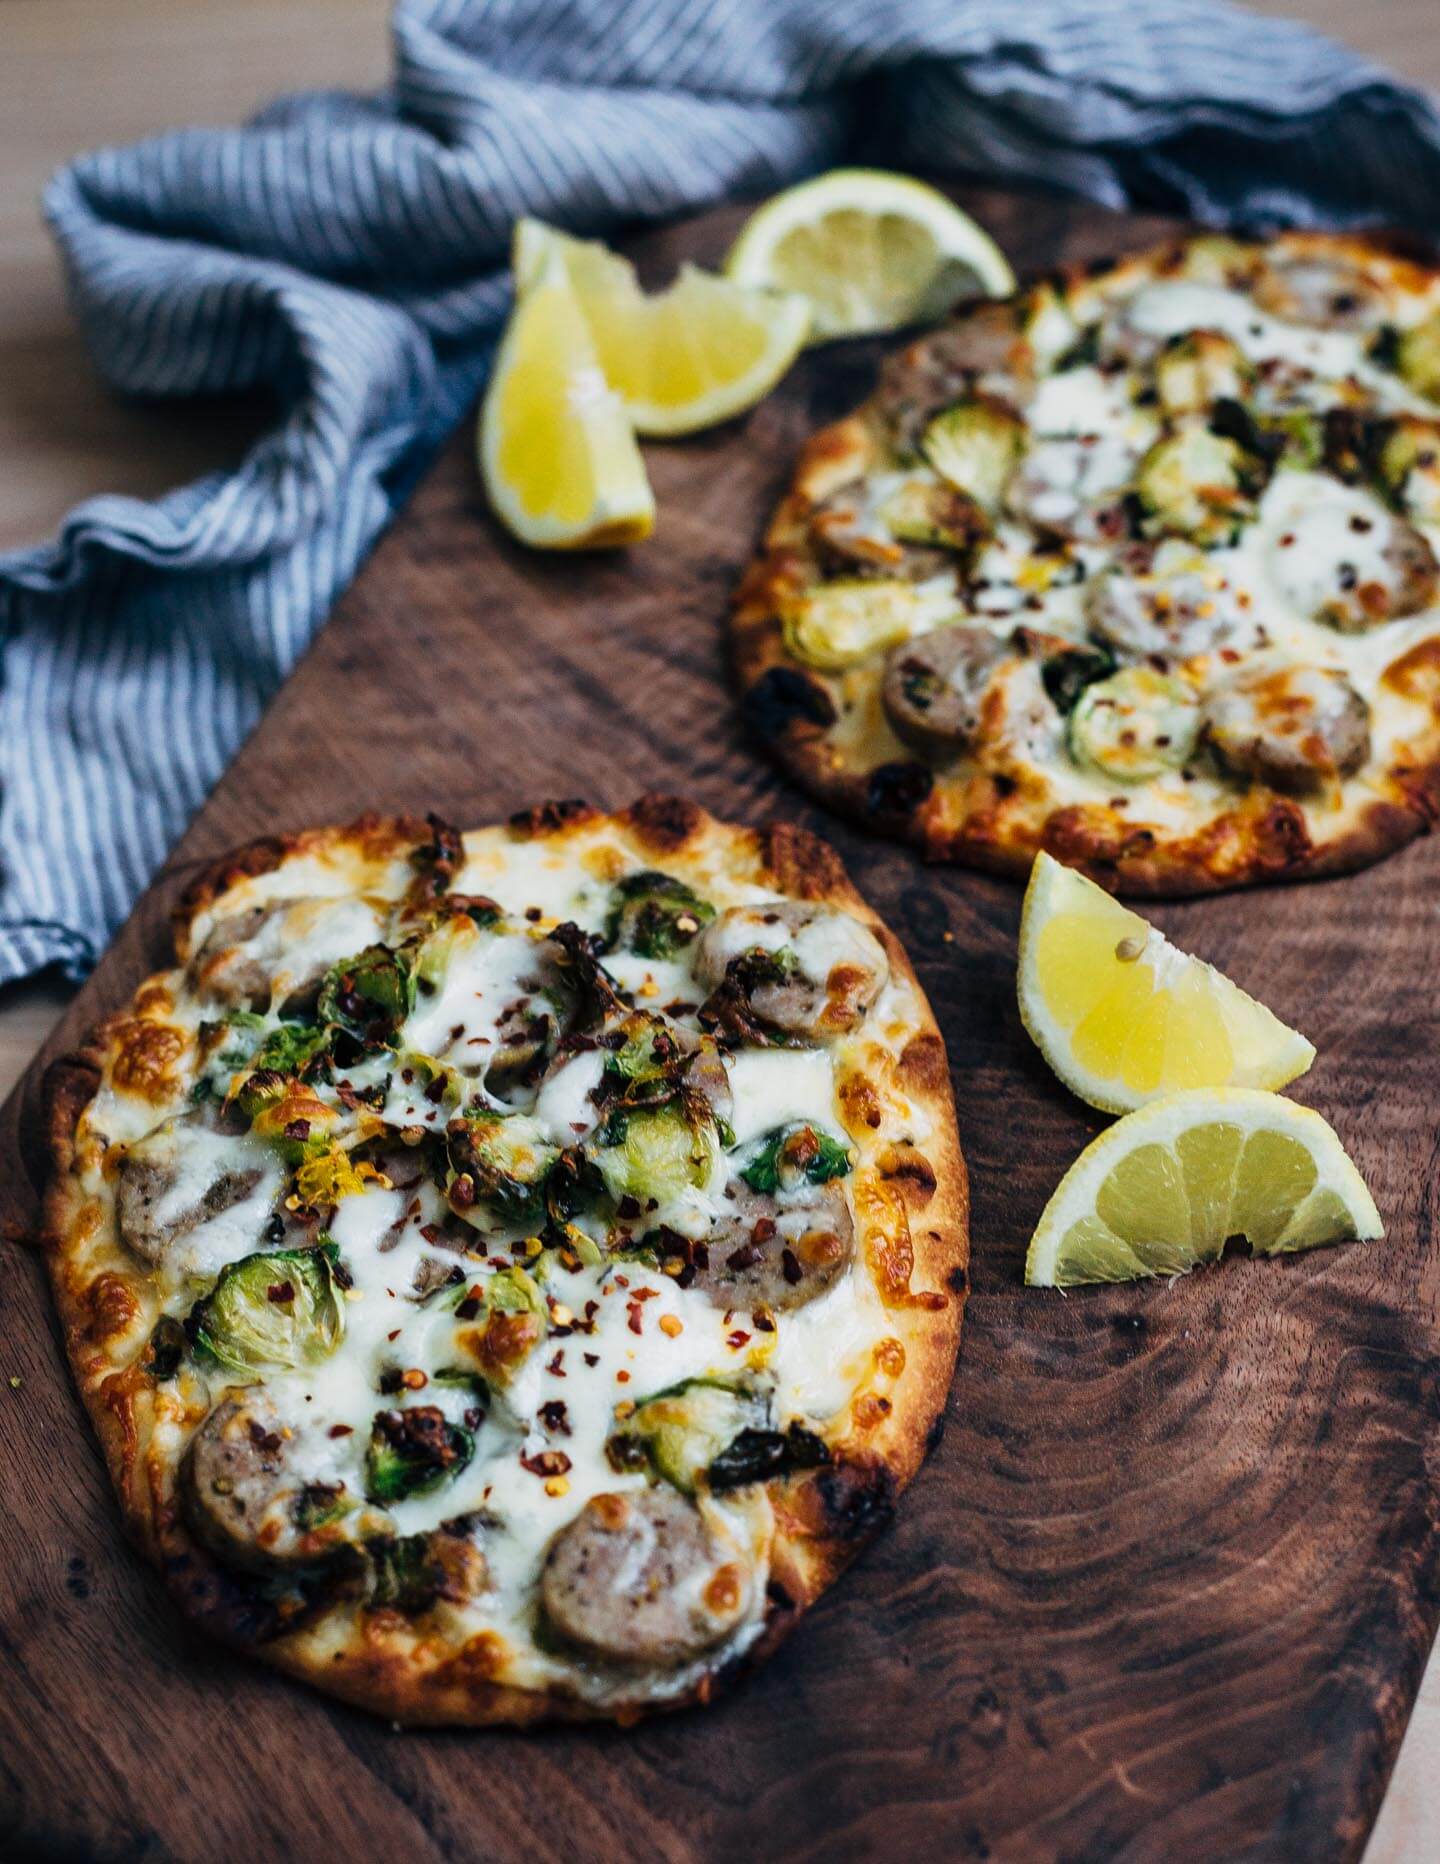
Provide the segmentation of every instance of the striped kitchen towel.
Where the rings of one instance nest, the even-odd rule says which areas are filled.
[[[241,130],[186,130],[81,158],[55,176],[45,199],[90,346],[116,387],[143,396],[266,390],[282,414],[236,472],[211,476],[152,503],[101,495],[73,511],[55,542],[0,560],[0,981],[58,962],[77,977],[90,965],[268,700],[438,443],[477,391],[506,302],[508,229],[523,211],[590,233],[769,190],[841,159],[1058,185],[1106,202],[1174,209],[1216,224],[1401,222],[1440,228],[1440,115],[1431,103],[1304,28],[1193,0],[671,0],[399,0],[393,84],[376,97],[323,94],[281,100]]]

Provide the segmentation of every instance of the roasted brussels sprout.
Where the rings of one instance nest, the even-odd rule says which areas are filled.
[[[694,1494],[704,1473],[745,1428],[762,1426],[766,1420],[766,1405],[756,1394],[719,1380],[698,1377],[665,1390],[641,1402],[606,1448],[613,1466],[622,1471],[648,1461],[659,1475],[687,1496]]]
[[[1263,488],[1265,473],[1263,462],[1206,426],[1191,423],[1181,427],[1152,446],[1140,465],[1135,488],[1154,531],[1181,535],[1206,545],[1230,541],[1243,523],[1255,517],[1257,495]]]
[[[1440,400],[1440,311],[1436,311],[1423,321],[1400,334],[1396,350],[1396,367],[1407,383],[1419,393],[1433,400]]]
[[[400,1028],[415,1006],[414,954],[376,944],[330,970],[321,988],[318,1010],[321,1021],[338,1027],[365,1048],[394,1047]]]
[[[440,1407],[426,1405],[377,1413],[373,1421],[365,1465],[365,1491],[369,1501],[389,1505],[432,1492],[454,1478],[473,1458],[475,1443],[471,1432],[448,1421]]]
[[[1069,750],[1077,763],[1119,782],[1137,782],[1183,766],[1194,752],[1201,722],[1201,707],[1193,691],[1181,681],[1145,667],[1131,667],[1085,688],[1071,713],[1068,736]]]
[[[431,1532],[369,1541],[364,1548],[370,1564],[369,1604],[409,1614],[425,1611],[440,1600],[461,1604],[483,1589],[486,1577],[485,1559],[468,1530],[468,1517],[461,1517]]]
[[[455,1310],[457,1321],[475,1323],[457,1337],[458,1348],[473,1355],[477,1371],[488,1386],[505,1386],[543,1338],[547,1327],[547,1305],[538,1285],[527,1272],[518,1266],[498,1271],[464,1292]]]
[[[530,1114],[487,1111],[470,1113],[449,1122],[446,1137],[450,1171],[448,1190],[451,1207],[469,1222],[483,1224],[487,1218],[509,1227],[534,1230],[542,1224],[545,1212],[545,1183],[560,1153]]]
[[[631,951],[646,959],[670,959],[684,949],[715,916],[715,908],[679,879],[661,872],[649,870],[624,877],[615,887],[605,929],[607,948]]]
[[[879,512],[880,521],[900,542],[961,553],[968,552],[989,535],[990,525],[977,500],[952,485],[913,476],[904,480],[883,502]]]
[[[344,1335],[344,1305],[337,1280],[338,1246],[327,1241],[312,1249],[256,1253],[223,1269],[212,1290],[193,1305],[185,1327],[197,1353],[242,1378],[254,1378],[271,1369],[293,1370],[320,1362],[334,1353]]]
[[[286,1075],[301,1076],[326,1052],[331,1034],[323,1025],[307,1022],[284,1022],[267,1032],[250,1064],[254,1070],[273,1070]]]
[[[921,439],[921,449],[929,463],[947,482],[973,497],[987,513],[999,508],[1007,484],[1024,450],[1027,434],[1025,424],[1012,408],[995,398],[978,396],[944,410],[929,422]]]
[[[802,1183],[819,1184],[847,1175],[852,1168],[852,1154],[844,1141],[804,1123],[784,1125],[763,1137],[739,1175],[754,1191],[768,1193],[791,1191]]]
[[[1116,669],[1116,659],[1107,647],[1096,646],[1089,648],[1078,648],[1053,654],[1042,662],[1041,675],[1045,691],[1062,715],[1069,714],[1087,687],[1110,676]]]
[[[1200,329],[1171,339],[1155,363],[1156,388],[1165,413],[1174,416],[1203,412],[1223,398],[1242,401],[1253,385],[1256,371],[1233,340],[1219,331]]]
[[[1390,424],[1379,454],[1378,473],[1390,497],[1412,518],[1425,524],[1440,524],[1440,422],[1404,414]]]
[[[823,671],[841,671],[881,653],[927,624],[935,603],[914,585],[899,578],[840,579],[814,586],[785,599],[780,613],[786,649],[796,658]]]
[[[690,1189],[706,1185],[719,1155],[718,1135],[712,1122],[677,1100],[656,1107],[614,1108],[599,1131],[593,1158],[609,1193],[617,1203],[629,1197],[644,1205],[664,1205]]]

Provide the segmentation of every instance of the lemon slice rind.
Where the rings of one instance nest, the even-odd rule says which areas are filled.
[[[482,474],[493,510],[523,542],[539,547],[573,549],[612,547],[640,540],[654,529],[655,503],[631,425],[618,398],[606,382],[584,316],[564,266],[556,255],[540,253],[533,260],[500,345],[481,411],[477,444]]]
[[[1182,1273],[1219,1257],[1231,1236],[1245,1235],[1253,1254],[1276,1255],[1343,1241],[1371,1241],[1385,1234],[1373,1198],[1331,1127],[1319,1114],[1275,1094],[1237,1088],[1192,1090],[1164,1097],[1128,1114],[1091,1143],[1062,1179],[1039,1220],[1027,1253],[1025,1280],[1033,1286],[1066,1286]]]
[[[514,259],[517,288],[523,295],[551,261],[562,263],[587,321],[600,367],[636,432],[647,437],[674,437],[708,428],[747,411],[774,388],[803,346],[810,327],[810,306],[802,294],[751,287],[686,264],[666,291],[645,294],[630,263],[598,243],[579,240],[531,219],[517,224]]]
[[[939,318],[960,298],[971,295],[1008,296],[1017,288],[1012,268],[995,242],[974,220],[939,191],[908,176],[880,170],[849,168],[833,170],[786,190],[759,207],[742,228],[725,262],[726,275],[742,284],[803,292],[813,304],[812,342],[887,331]]]
[[[1054,1072],[1080,1099],[1107,1112],[1124,1113],[1166,1094],[1191,1088],[1241,1087],[1276,1091],[1307,1071],[1316,1056],[1313,1045],[1211,965],[1176,948],[1154,927],[1083,875],[1041,852],[1036,859],[1022,909],[1016,991],[1022,1023]],[[1058,978],[1056,964],[1065,964],[1070,975]],[[1097,1065],[1102,1054],[1112,1058],[1108,1068]]]

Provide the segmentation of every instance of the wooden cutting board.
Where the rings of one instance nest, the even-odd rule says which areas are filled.
[[[937,868],[851,832],[797,796],[741,738],[729,702],[721,622],[730,588],[804,435],[866,392],[877,352],[859,343],[810,354],[745,422],[649,453],[661,514],[657,538],[629,556],[546,560],[512,547],[487,521],[464,430],[439,461],[167,865],[50,1046],[53,1055],[166,957],[166,908],[197,863],[254,834],[381,809],[427,809],[477,824],[549,795],[620,805],[650,787],[685,790],[717,812],[755,823],[774,813],[828,834],[914,957],[946,1034],[973,1191],[973,1294],[944,1437],[886,1533],[770,1666],[713,1709],[617,1731],[404,1734],[280,1680],[189,1632],[126,1546],[62,1360],[37,1261],[20,1245],[0,1250],[4,1310],[0,1432],[0,1854],[185,1859],[297,1856],[521,1859],[1356,1857],[1377,1809],[1440,1610],[1440,1250],[1435,1224],[1440,1048],[1440,846],[1425,842],[1356,879],[1158,910],[1163,929],[1248,984],[1320,1049],[1297,1094],[1335,1122],[1390,1226],[1385,1242],[1278,1263],[1232,1262],[1177,1283],[1060,1295],[1020,1285],[1025,1243],[1051,1188],[1100,1120],[1059,1088],[1019,1027],[1013,988],[1019,893],[1008,884]],[[1049,199],[965,195],[1024,270],[1144,243],[1163,227]],[[32,1226],[38,1066],[5,1108],[3,1213],[18,1232]],[[681,256],[718,259],[739,216],[729,212],[653,238],[641,253],[661,274]]]

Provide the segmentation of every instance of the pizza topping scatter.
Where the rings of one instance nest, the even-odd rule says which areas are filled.
[[[924,1009],[877,932],[840,906],[782,896],[715,861],[647,862],[601,818],[548,836],[491,830],[464,839],[441,823],[382,860],[301,855],[231,883],[197,915],[187,964],[164,982],[180,1066],[169,1104],[128,1088],[113,1060],[82,1125],[78,1171],[148,1317],[127,1349],[159,1393],[155,1442],[189,1533],[275,1629],[375,1614],[461,1645],[484,1633],[506,1681],[607,1707],[678,1697],[761,1634],[775,1515],[767,1488],[843,1457],[892,1318],[857,1240],[856,1197],[888,1147],[928,1129],[924,1108],[901,1092],[894,1063]],[[876,1072],[863,1140],[853,1138],[840,1096]],[[948,492],[932,506],[936,529],[964,530],[972,506]]]
[[[1440,640],[1440,273],[1348,239],[1290,234],[1264,244],[1205,237],[1097,268],[1074,268],[1003,301],[972,306],[887,359],[872,401],[813,444],[737,601],[736,633],[750,719],[807,783],[933,853],[1022,868],[1046,844],[1124,888],[1189,891],[1273,876],[1282,868],[1374,858],[1424,824],[1415,773],[1440,769],[1440,658],[1414,658]]]

